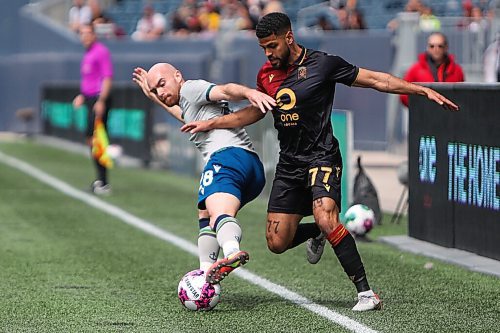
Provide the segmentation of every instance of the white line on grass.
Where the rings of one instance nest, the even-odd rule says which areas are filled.
[[[19,170],[60,191],[71,197],[103,211],[119,219],[124,222],[160,239],[164,240],[196,256],[197,256],[197,247],[190,242],[129,213],[92,195],[76,189],[68,184],[34,167],[27,163],[13,157],[4,154],[0,151],[0,161],[9,166]],[[249,271],[243,268],[241,268],[232,273],[249,282],[296,304],[333,322],[345,328],[354,332],[365,333],[376,333],[378,332],[354,320],[325,307],[315,303],[308,299],[280,285],[276,284]]]

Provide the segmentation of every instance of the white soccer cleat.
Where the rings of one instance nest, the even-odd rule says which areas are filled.
[[[311,238],[307,240],[306,245],[306,249],[307,259],[309,263],[314,264],[318,263],[323,253],[325,244],[326,242],[326,237],[325,237],[322,232],[320,235],[315,238]]]
[[[376,294],[371,290],[364,292],[358,294],[358,301],[356,305],[351,309],[354,311],[360,311],[381,310],[382,308],[382,302],[377,294]]]
[[[92,192],[97,195],[107,196],[111,194],[111,185],[109,184],[103,185],[102,181],[98,180],[97,180],[92,183]]]

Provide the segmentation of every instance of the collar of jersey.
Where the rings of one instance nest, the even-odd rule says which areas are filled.
[[[301,47],[302,51],[300,55],[297,60],[293,63],[293,65],[300,66],[304,61],[306,57],[307,49],[301,45],[299,43],[299,47]]]

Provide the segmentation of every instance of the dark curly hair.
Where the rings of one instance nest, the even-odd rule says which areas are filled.
[[[273,34],[278,35],[284,34],[291,29],[291,22],[289,18],[286,14],[277,12],[273,12],[268,14],[261,18],[256,27],[256,35],[259,39],[268,37]]]

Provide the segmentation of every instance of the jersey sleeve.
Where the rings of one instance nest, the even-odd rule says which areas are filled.
[[[102,75],[105,78],[112,78],[113,76],[113,68],[110,51],[106,48],[103,47],[99,58],[100,63],[100,67]]]
[[[213,83],[211,83],[204,80],[189,80],[184,83],[181,90],[181,95],[190,103],[196,105],[203,105],[211,103],[209,96],[210,90],[216,85]]]
[[[258,73],[257,76],[256,89],[259,91],[267,94],[267,92],[262,82],[262,68],[261,68]]]
[[[332,81],[338,82],[346,85],[351,86],[355,81],[359,71],[358,67],[351,64],[342,58],[338,56],[334,55],[327,55],[324,57],[323,68],[327,76],[326,79]]]

